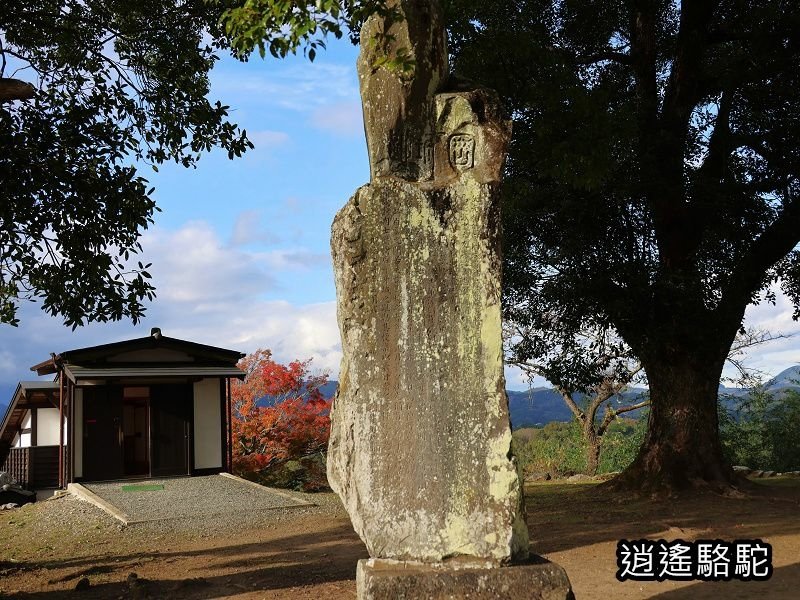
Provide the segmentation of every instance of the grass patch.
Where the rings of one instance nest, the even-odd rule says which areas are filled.
[[[143,484],[141,485],[125,485],[121,486],[122,492],[131,492],[154,491],[160,491],[164,490],[164,484]]]

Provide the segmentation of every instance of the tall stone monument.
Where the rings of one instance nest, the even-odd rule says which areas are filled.
[[[494,93],[483,88],[457,89],[449,76],[444,27],[438,0],[393,0],[405,18],[394,23],[375,16],[364,25],[358,65],[372,181],[357,191],[333,222],[332,245],[343,352],[339,389],[333,408],[327,474],[372,558],[358,565],[359,598],[568,598],[572,595],[565,573],[553,563],[528,561],[528,537],[519,478],[510,454],[511,436],[503,371],[500,302],[501,282],[499,182],[511,131]],[[408,49],[416,64],[412,75],[375,67],[375,33],[388,33],[394,46]]]

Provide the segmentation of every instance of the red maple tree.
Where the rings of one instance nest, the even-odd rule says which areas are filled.
[[[259,349],[241,360],[237,365],[248,374],[243,381],[234,382],[231,389],[233,414],[232,426],[234,455],[234,472],[245,475],[258,475],[275,466],[291,460],[298,460],[326,450],[329,436],[331,401],[324,398],[320,389],[327,381],[327,374],[311,374],[310,369],[311,360],[295,361],[285,365],[273,361],[271,350]]]

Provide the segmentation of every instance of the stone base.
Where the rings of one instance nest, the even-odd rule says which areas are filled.
[[[423,563],[376,559],[359,560],[357,570],[357,600],[575,600],[566,571],[558,565],[541,559],[532,560],[528,563],[502,567],[476,568],[471,566],[432,565]]]

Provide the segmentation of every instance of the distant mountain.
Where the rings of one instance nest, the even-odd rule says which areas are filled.
[[[8,406],[11,403],[13,395],[16,389],[16,385],[8,385],[0,384],[0,421],[1,423],[4,416]]]
[[[775,391],[785,389],[800,389],[800,365],[795,365],[797,366],[790,367],[781,372],[775,377],[767,382],[765,386],[768,391]]]
[[[327,399],[333,398],[335,394],[338,387],[338,381],[328,381],[327,383],[320,387],[320,391],[321,391],[324,398]]]
[[[572,414],[557,391],[551,388],[540,387],[525,391],[517,391],[507,390],[512,428],[516,429],[528,426],[543,425],[552,421],[566,422],[572,420]],[[785,370],[766,384],[767,390],[773,392],[785,389],[800,389],[800,365]],[[623,393],[621,400],[612,400],[618,405],[625,405],[637,402],[648,391],[644,388],[633,388]],[[720,386],[720,394],[723,403],[733,403],[736,398],[746,395],[749,390],[741,388],[731,388]],[[334,397],[338,385],[338,381],[330,381],[320,388],[325,399]],[[637,418],[643,414],[644,408],[624,414],[629,418]],[[269,405],[269,399],[265,400],[262,405]]]
[[[507,390],[512,428],[516,429],[520,427],[547,423],[553,421],[570,421],[572,415],[560,395],[551,388],[536,388],[529,391],[515,391]],[[333,397],[339,382],[330,381],[322,388],[323,394],[326,398]],[[635,402],[637,397],[645,390],[636,388],[626,393],[623,402]],[[625,415],[636,419],[641,413],[641,409]]]
[[[329,399],[334,397],[338,385],[338,381],[330,381],[319,387],[324,399]],[[266,407],[274,405],[277,402],[278,398],[271,396],[264,396],[257,401],[258,406]]]
[[[515,391],[507,390],[511,423],[513,429],[547,423],[553,421],[570,421],[571,413],[558,392],[550,388],[533,388],[526,391]]]
[[[512,428],[516,429],[528,426],[543,425],[552,421],[566,422],[572,420],[572,414],[559,393],[553,389],[541,387],[525,391],[514,391],[508,390],[510,417]],[[638,398],[647,390],[639,388],[634,388],[624,393],[621,401],[614,401],[618,405],[626,405],[638,402]],[[644,409],[639,409],[625,414],[628,418],[638,418]]]

